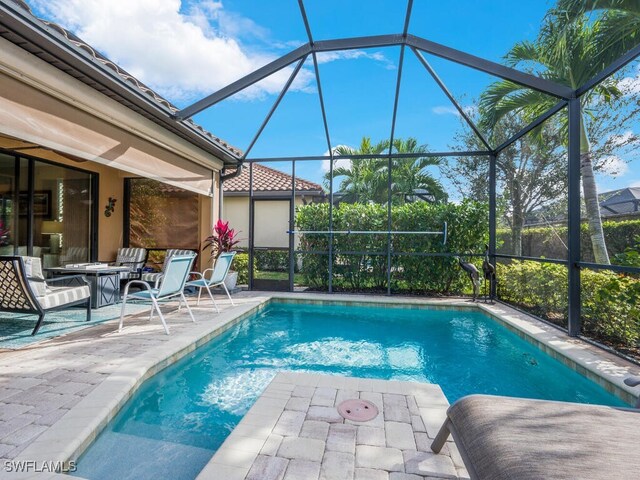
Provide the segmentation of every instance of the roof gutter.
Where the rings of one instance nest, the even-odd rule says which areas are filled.
[[[241,160],[234,172],[228,174],[224,174],[220,175],[220,189],[222,190],[223,181],[234,178],[240,175],[243,169],[244,164]],[[223,171],[224,173],[224,168]]]

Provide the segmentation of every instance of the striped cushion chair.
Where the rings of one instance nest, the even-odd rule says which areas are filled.
[[[118,248],[117,257],[115,262],[115,266],[120,266],[129,268],[129,271],[120,272],[120,280],[138,279],[140,278],[142,270],[147,260],[147,250],[144,248]]]
[[[59,263],[62,265],[73,264],[81,263],[89,261],[88,248],[86,247],[68,247],[65,251],[60,257]]]
[[[158,272],[143,272],[142,275],[141,280],[150,284],[154,284],[154,288],[157,288],[159,283],[163,277],[168,263],[169,259],[175,255],[191,255],[196,256],[196,254],[193,250],[183,249],[167,249],[165,257],[161,270]]]
[[[38,320],[34,329],[32,335],[37,333],[48,311],[66,308],[73,305],[86,304],[86,321],[91,320],[91,286],[84,276],[68,276],[46,281],[43,278],[40,258],[13,256],[0,256],[0,311],[17,313],[38,315]],[[54,286],[53,284],[59,281],[67,283],[74,280],[79,286]]]

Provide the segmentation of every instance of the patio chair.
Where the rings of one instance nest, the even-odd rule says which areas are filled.
[[[175,255],[171,257],[167,264],[164,275],[158,288],[152,288],[149,283],[141,280],[131,280],[126,284],[123,297],[118,332],[122,331],[124,317],[127,300],[130,298],[141,300],[151,301],[152,305],[149,320],[152,321],[154,310],[158,312],[165,331],[168,336],[169,330],[164,317],[160,309],[158,301],[179,297],[179,310],[184,302],[188,312],[194,324],[196,321],[184,295],[184,288],[195,258],[195,253],[191,251],[192,255]],[[129,293],[129,288],[133,285],[138,285],[146,289]]]
[[[141,280],[154,285],[154,288],[157,288],[159,283],[163,276],[169,259],[175,255],[192,255],[194,254],[193,250],[170,249],[166,250],[165,258],[160,271],[158,272],[142,272]]]
[[[119,266],[128,267],[129,271],[120,272],[120,280],[140,279],[141,277],[142,270],[147,260],[148,251],[144,248],[118,248],[117,255],[114,265]]]
[[[229,291],[225,283],[224,283],[229,271],[236,252],[226,252],[219,255],[213,268],[206,269],[202,273],[198,272],[192,272],[192,274],[201,277],[196,280],[187,282],[186,286],[198,288],[197,306],[199,305],[202,291],[202,289],[206,289],[210,297],[217,312],[220,312],[211,290],[211,287],[222,286],[228,297],[232,305],[235,306]],[[206,277],[207,272],[212,272],[209,280]]]
[[[471,479],[514,480],[554,479],[626,480],[637,479],[640,475],[640,456],[636,453],[640,440],[640,410],[562,402],[478,395],[470,395],[455,402],[447,411],[447,418],[430,447],[435,453],[439,453],[451,432]]]
[[[86,304],[86,321],[91,321],[91,289],[90,284],[83,275],[67,276],[62,278],[45,280],[42,271],[40,258],[13,256],[1,256],[0,261],[0,312],[22,313],[38,315],[38,320],[31,335],[35,335],[43,323],[46,313],[55,310],[64,309],[74,305]],[[80,282],[80,286],[63,286],[59,287],[51,285],[58,281],[63,281],[68,283],[70,279]]]

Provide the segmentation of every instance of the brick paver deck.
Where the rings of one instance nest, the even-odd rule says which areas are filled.
[[[431,451],[430,444],[444,421],[448,402],[439,386],[432,384],[352,378],[303,373],[279,373],[200,474],[198,480],[220,479],[233,480],[419,480],[437,478],[464,479],[469,477],[454,443],[450,440],[438,456]],[[344,400],[360,398],[372,402],[379,408],[379,415],[368,422],[356,422],[344,419],[335,408]]]

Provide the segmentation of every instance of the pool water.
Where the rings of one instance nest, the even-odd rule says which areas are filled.
[[[374,378],[439,383],[451,403],[466,394],[479,393],[624,406],[622,401],[525,341],[482,313],[465,311],[271,303],[265,310],[240,323],[145,382],[80,459],[76,475],[91,479],[134,479],[155,478],[194,479],[278,371],[289,370]]]

